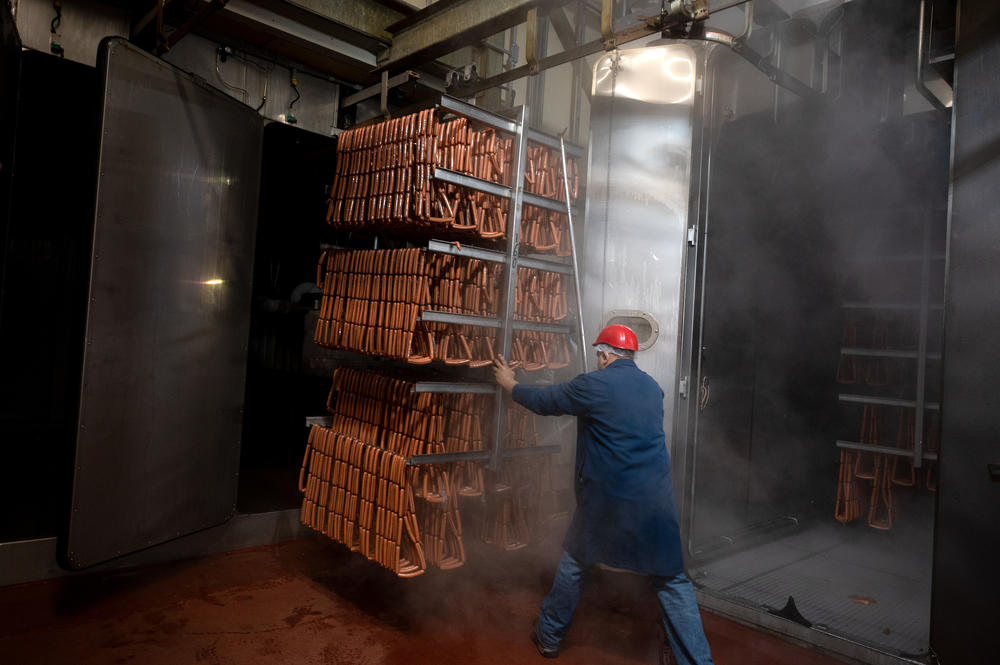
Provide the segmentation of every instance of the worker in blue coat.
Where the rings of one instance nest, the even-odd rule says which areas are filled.
[[[692,585],[683,572],[682,551],[671,480],[670,465],[663,428],[663,392],[655,380],[637,367],[632,357],[638,349],[636,334],[626,326],[610,325],[601,332],[595,343],[599,370],[579,375],[568,383],[546,386],[531,386],[518,383],[510,366],[500,357],[493,362],[496,380],[522,406],[540,415],[574,415],[578,417],[575,481],[577,507],[563,545],[564,549],[551,590],[543,602],[531,636],[541,656],[556,658],[576,608],[588,570],[596,563],[653,576],[666,632],[676,660],[682,665],[703,665],[713,663]]]

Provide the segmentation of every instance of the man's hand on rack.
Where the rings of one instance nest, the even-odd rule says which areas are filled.
[[[503,389],[509,393],[517,383],[514,377],[514,371],[507,363],[502,356],[497,356],[494,361],[494,365],[493,369],[496,381]]]

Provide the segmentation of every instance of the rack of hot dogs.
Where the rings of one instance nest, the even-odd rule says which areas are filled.
[[[897,516],[896,491],[903,488],[916,488],[921,485],[931,491],[936,491],[936,460],[924,458],[921,469],[914,464],[916,423],[916,410],[905,398],[916,382],[912,361],[898,356],[899,352],[916,353],[917,341],[912,332],[917,327],[905,316],[898,320],[881,316],[866,319],[856,315],[846,321],[843,333],[842,353],[837,367],[836,380],[840,385],[861,387],[869,394],[859,396],[862,403],[870,396],[872,401],[860,407],[860,425],[857,441],[862,447],[841,447],[835,513],[836,520],[846,523],[865,517],[869,526],[884,530],[891,529]],[[924,419],[924,450],[935,455],[940,447],[940,411],[934,408]],[[897,449],[904,454],[891,454],[863,449],[867,446]]]
[[[491,450],[495,430],[494,393],[416,392],[417,372],[435,369],[486,367],[499,354],[498,327],[428,319],[427,312],[498,319],[502,310],[505,264],[461,254],[463,243],[496,250],[507,247],[511,206],[509,198],[446,182],[441,170],[509,187],[513,180],[515,141],[489,129],[477,129],[468,119],[430,110],[343,132],[338,137],[336,169],[326,209],[326,222],[337,231],[379,236],[385,249],[328,248],[318,259],[316,281],[323,291],[313,339],[318,346],[406,363],[412,368],[404,379],[399,371],[338,368],[327,404],[333,423],[311,428],[300,474],[303,523],[405,578],[433,568],[450,569],[465,563],[465,540],[470,535],[503,550],[519,549],[538,537],[551,490],[549,455],[509,457],[497,470],[486,473],[483,461],[408,464],[414,456]],[[514,294],[514,320],[542,324],[513,330],[510,364],[529,371],[566,368],[572,361],[566,332],[549,332],[567,319],[567,292],[572,277],[561,272],[518,266]],[[565,204],[567,191],[574,202],[579,192],[578,167],[569,160],[564,175],[560,151],[528,142],[524,163],[524,190]],[[522,205],[519,252],[569,257],[572,250],[566,214],[526,204]],[[518,405],[501,409],[503,449],[538,446],[534,417]],[[465,497],[476,497],[475,525],[463,533],[462,509]],[[451,254],[414,246],[435,238],[450,242],[459,250]]]
[[[301,513],[302,523],[406,578],[420,574],[430,566],[449,570],[465,563],[460,497],[483,497],[487,489],[481,462],[460,462],[407,467],[407,460],[416,455],[484,450],[493,395],[414,392],[414,383],[377,371],[341,368],[336,373],[328,404],[334,419],[329,427],[312,426],[299,476],[299,489],[304,495]],[[538,536],[544,487],[551,488],[548,457],[513,460],[506,464],[490,486],[478,533],[483,541],[506,550],[519,549]],[[514,405],[505,412],[507,422],[505,448],[519,448],[537,445],[533,415]]]
[[[319,346],[408,361],[418,365],[439,361],[447,365],[486,366],[496,356],[496,329],[478,326],[422,321],[419,316],[426,310],[497,317],[501,264],[413,248],[378,250],[333,250],[322,256],[316,281],[324,288],[314,340]],[[515,316],[519,320],[559,324],[567,315],[566,275],[520,266],[515,293]],[[559,369],[570,363],[566,334],[517,329],[514,334],[511,357],[513,366],[523,365],[526,370]]]
[[[409,116],[343,132],[338,138],[337,167],[326,212],[327,223],[342,230],[403,231],[408,234],[464,239],[488,246],[506,238],[509,204],[501,197],[442,182],[433,177],[437,167],[510,186],[512,178],[512,139],[500,138],[492,128],[477,130],[463,117],[442,121],[432,108]],[[571,253],[567,214],[525,205],[520,236],[523,250],[567,256]],[[557,151],[545,146],[529,144],[526,153],[525,190],[560,201],[566,201],[562,163]],[[577,162],[567,161],[570,196],[575,202],[580,187]]]

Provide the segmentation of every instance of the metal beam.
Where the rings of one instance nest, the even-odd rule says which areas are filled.
[[[386,43],[391,42],[391,35],[385,30],[388,26],[404,18],[406,14],[395,10],[382,3],[372,0],[283,0],[288,4],[339,24],[354,31]]]
[[[176,29],[160,43],[161,39],[159,32],[162,28],[162,17],[163,5],[159,3],[157,8],[158,24],[158,29],[156,53],[161,54],[171,48],[181,39],[204,22],[210,16],[215,12],[225,7],[229,0],[212,0],[201,5],[195,14],[183,24]]]
[[[462,2],[465,0],[431,0],[422,8],[411,14],[405,18],[387,27],[386,30],[391,34],[396,34],[420,22],[454,4]]]
[[[393,36],[392,43],[378,58],[378,68],[396,71],[426,60],[431,60],[466,46],[474,44],[501,31],[524,22],[529,9],[536,8],[545,13],[552,8],[566,4],[569,0],[464,0],[451,4],[421,21],[403,28]]]
[[[367,99],[381,94],[382,84],[380,83],[363,89],[343,99],[340,104],[340,108],[347,108]],[[408,70],[387,80],[387,88],[392,89],[421,78],[418,73]]]
[[[313,26],[272,11],[262,6],[243,0],[230,0],[221,13],[244,22],[255,25],[292,43],[299,44],[307,48],[329,54],[339,59],[362,65],[375,66],[375,57],[373,53],[352,43],[333,36]]]
[[[132,34],[133,38],[144,30],[147,25],[157,18],[158,15],[162,15],[162,10],[172,2],[172,0],[157,0],[153,4],[152,8],[133,25],[132,30]]]

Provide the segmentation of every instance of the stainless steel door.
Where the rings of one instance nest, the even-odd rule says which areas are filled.
[[[66,557],[71,566],[84,567],[226,521],[235,510],[263,123],[253,110],[122,40],[112,39],[102,45],[103,102],[96,212],[75,469]]]
[[[583,305],[588,339],[594,339],[599,328],[610,322],[620,322],[635,328],[641,345],[636,364],[657,379],[665,393],[664,430],[671,439],[678,384],[678,354],[685,267],[687,262],[693,121],[698,46],[672,44],[663,46],[617,51],[603,57],[596,63],[592,106],[587,215],[584,237]]]

